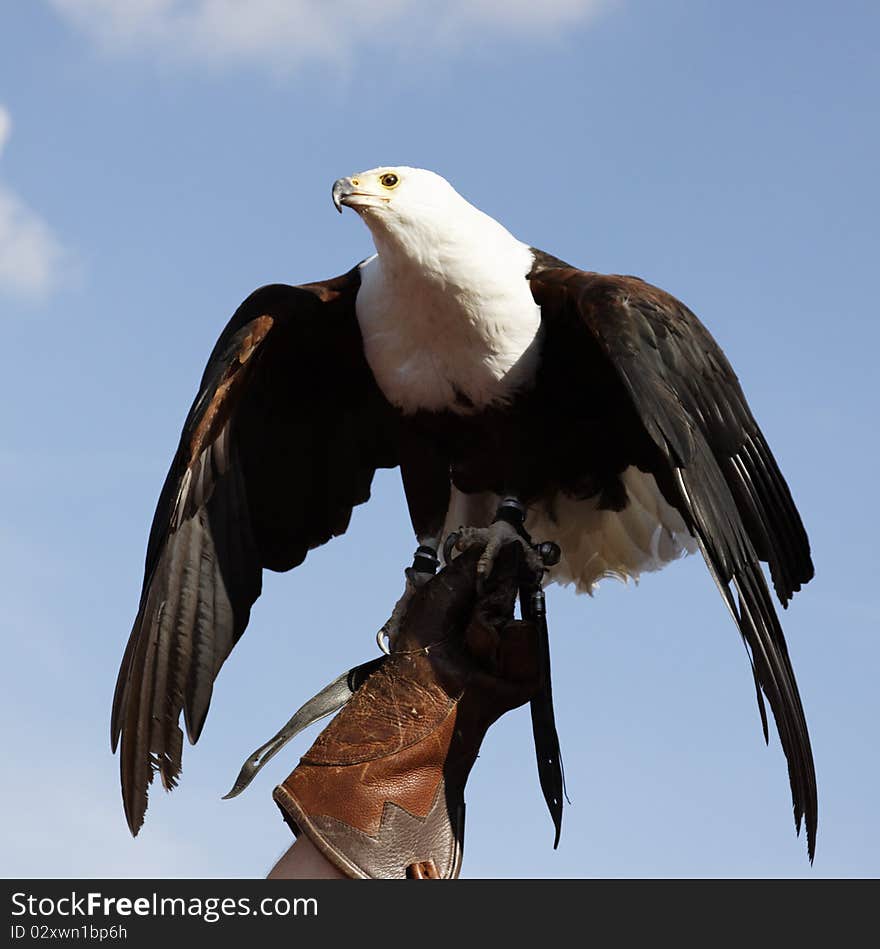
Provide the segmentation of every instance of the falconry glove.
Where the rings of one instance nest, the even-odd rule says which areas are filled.
[[[478,590],[476,566],[480,550],[470,550],[460,555],[417,593],[406,614],[390,655],[364,682],[272,796],[295,835],[305,833],[327,859],[350,878],[454,878],[459,874],[464,836],[464,786],[487,730],[502,714],[527,702],[538,692],[542,681],[542,658],[536,625],[512,618],[524,568],[521,547],[511,543],[500,552],[491,576]]]

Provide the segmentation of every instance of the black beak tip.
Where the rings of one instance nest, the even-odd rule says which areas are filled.
[[[332,191],[332,199],[334,206],[339,213],[342,214],[343,210],[342,198],[344,197],[343,180],[338,180],[334,185]]]

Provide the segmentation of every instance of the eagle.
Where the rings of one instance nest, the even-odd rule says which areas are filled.
[[[118,675],[112,708],[111,745],[119,748],[123,807],[132,834],[142,826],[154,774],[168,790],[177,785],[182,759],[181,712],[189,742],[196,743],[206,721],[214,680],[247,625],[265,570],[286,571],[301,565],[309,551],[346,532],[354,507],[368,500],[375,470],[399,467],[417,547],[401,599],[381,633],[390,638],[411,591],[434,573],[448,537],[487,546],[478,569],[486,573],[511,524],[495,516],[501,504],[520,506],[529,535],[558,545],[560,556],[546,578],[589,593],[603,577],[636,578],[699,550],[746,645],[766,742],[770,706],[787,761],[796,829],[805,823],[809,858],[815,854],[817,789],[809,734],[789,654],[761,563],[783,607],[814,574],[807,535],[796,505],[726,356],[696,315],[676,298],[639,278],[583,271],[520,241],[433,172],[409,167],[381,167],[335,181],[333,205],[353,209],[370,229],[376,252],[339,277],[297,286],[274,284],[255,290],[235,311],[211,353],[158,502],[149,536],[140,602]]]

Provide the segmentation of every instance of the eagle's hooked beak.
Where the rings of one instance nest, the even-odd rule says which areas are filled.
[[[380,208],[388,203],[388,198],[371,192],[369,189],[365,190],[361,180],[356,177],[345,177],[337,180],[333,185],[332,194],[333,204],[341,214],[343,207],[350,207],[357,211]]]
[[[333,203],[338,212],[341,214],[343,209],[343,199],[351,190],[351,178],[340,178],[335,181],[332,190],[332,197]]]

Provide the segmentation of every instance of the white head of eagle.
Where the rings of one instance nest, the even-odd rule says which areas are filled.
[[[447,410],[465,412],[504,402],[533,378],[537,364],[540,311],[525,280],[534,263],[532,251],[499,223],[466,201],[444,178],[430,171],[406,167],[382,167],[337,180],[333,187],[333,202],[341,212],[343,206],[353,208],[369,227],[378,254],[363,263],[356,307],[368,362],[388,400],[406,412]]]

